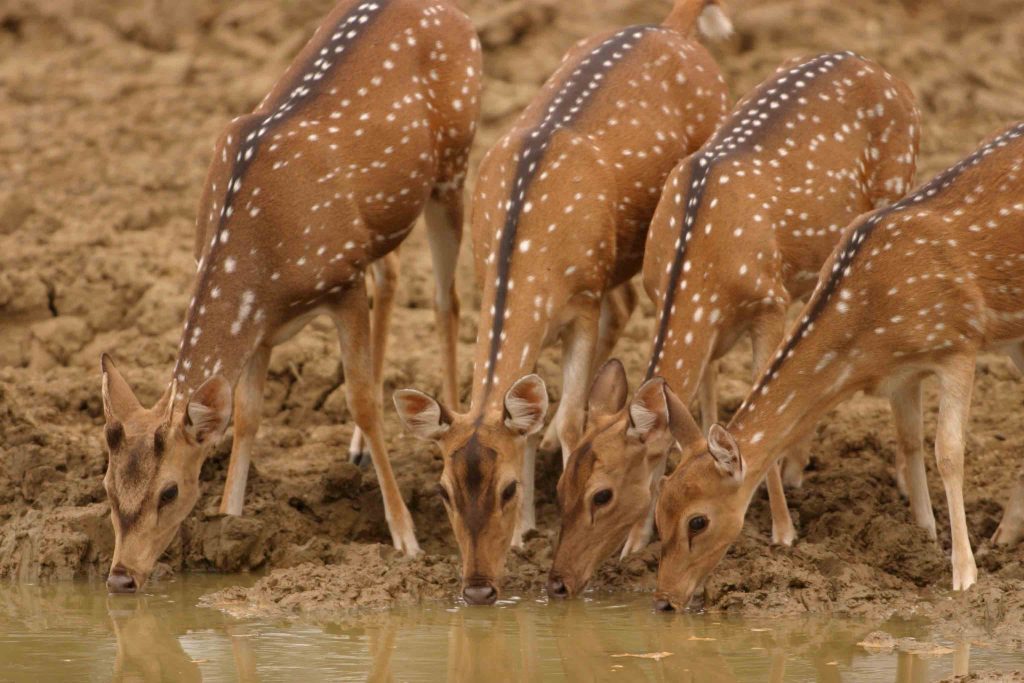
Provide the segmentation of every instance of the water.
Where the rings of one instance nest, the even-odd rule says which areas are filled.
[[[626,595],[550,604],[542,600],[509,600],[489,609],[439,605],[363,615],[326,626],[274,620],[236,619],[196,604],[199,596],[225,586],[251,583],[255,578],[193,575],[149,586],[149,595],[108,597],[101,583],[0,586],[0,681],[318,681],[322,680],[427,681],[561,680],[570,681],[839,681],[916,683],[983,669],[1010,670],[1024,666],[1024,655],[969,643],[933,640],[945,654],[918,655],[867,650],[855,644],[880,625],[822,618],[726,619],[716,615],[667,615],[652,613],[648,595]],[[929,638],[927,624],[890,621],[881,627],[898,637]]]

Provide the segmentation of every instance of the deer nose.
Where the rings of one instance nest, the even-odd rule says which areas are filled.
[[[671,612],[675,611],[675,609],[669,600],[662,598],[656,598],[654,602],[654,607],[655,611],[664,612]]]
[[[477,586],[469,586],[465,587],[463,593],[466,600],[469,604],[476,605],[490,605],[497,601],[497,592],[495,588],[489,585],[479,585]]]
[[[557,577],[550,577],[548,582],[547,589],[549,596],[557,598],[565,598],[569,597],[569,592],[567,587],[562,579]]]
[[[109,593],[134,593],[137,587],[134,579],[122,565],[118,565],[112,568],[107,580],[107,585]]]

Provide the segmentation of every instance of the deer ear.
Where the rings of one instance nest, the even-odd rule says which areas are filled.
[[[507,392],[504,399],[505,417],[505,425],[515,433],[521,436],[529,436],[539,431],[543,426],[548,407],[548,398],[545,383],[537,374],[529,374],[516,381]]]
[[[222,436],[229,422],[232,406],[232,392],[228,381],[218,374],[203,383],[191,396],[183,416],[184,428],[189,437],[202,445],[215,441]]]
[[[102,390],[102,396],[105,418],[108,423],[123,421],[128,415],[142,408],[133,391],[115,366],[110,356],[104,352],[101,356]]]
[[[411,389],[402,389],[394,392],[393,399],[396,409],[404,427],[415,437],[425,440],[436,440],[449,429],[452,421],[450,413],[432,397],[422,392]]]
[[[638,439],[644,444],[654,436],[664,433],[669,424],[669,416],[667,400],[665,392],[666,386],[665,382],[662,378],[658,377],[646,382],[639,388],[629,408],[630,426],[627,431],[627,436]]]
[[[592,384],[588,400],[588,416],[602,415],[606,416],[618,413],[626,406],[628,391],[628,383],[625,370],[621,362],[617,359],[611,359],[600,368]]]
[[[689,410],[677,395],[666,385],[665,390],[669,415],[669,428],[674,438],[682,450],[684,459],[696,451],[703,449],[704,436]]]
[[[742,481],[744,473],[744,466],[738,445],[732,435],[721,425],[716,424],[711,427],[707,440],[709,451],[715,461],[718,468],[722,474]]]

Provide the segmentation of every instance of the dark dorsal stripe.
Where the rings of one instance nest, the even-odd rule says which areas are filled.
[[[219,228],[223,227],[232,214],[232,205],[247,171],[258,155],[259,144],[270,132],[293,114],[305,103],[315,98],[320,92],[325,77],[345,61],[360,36],[381,15],[390,0],[372,0],[355,6],[341,18],[330,31],[321,28],[327,37],[323,39],[323,45],[311,61],[302,70],[297,70],[286,89],[289,95],[275,107],[273,102],[268,102],[273,108],[269,114],[255,117],[247,127],[239,144],[221,212]]]
[[[777,122],[790,114],[802,97],[802,93],[813,79],[828,73],[845,59],[858,56],[851,52],[822,54],[783,70],[759,86],[739,110],[730,115],[703,147],[690,161],[690,183],[687,189],[680,229],[665,291],[659,323],[645,379],[652,378],[661,359],[669,330],[671,313],[684,268],[687,246],[692,234],[696,218],[702,206],[707,180],[714,165],[738,152],[757,150]]]
[[[217,229],[211,239],[210,252],[204,264],[212,263],[213,249],[226,241],[225,230],[234,210],[234,201],[240,190],[246,173],[259,156],[259,146],[269,133],[297,112],[303,104],[313,100],[320,92],[327,75],[338,68],[352,53],[353,47],[360,37],[385,10],[390,0],[371,0],[352,7],[331,29],[321,26],[317,35],[323,35],[321,47],[302,69],[298,69],[284,88],[288,94],[281,103],[264,102],[273,109],[266,115],[253,115],[239,134],[241,138],[236,144],[237,150],[219,216]],[[201,294],[209,289],[210,268],[203,267],[196,292]],[[181,339],[183,345],[192,333],[193,321],[190,315]],[[176,365],[173,375],[178,376],[181,367]],[[178,365],[184,358],[179,354]]]
[[[777,352],[771,364],[756,386],[755,391],[765,391],[770,380],[776,376],[785,360],[791,355],[798,344],[807,334],[826,309],[831,299],[845,278],[850,274],[853,262],[878,225],[891,215],[910,209],[916,209],[948,188],[966,171],[975,166],[998,148],[1005,147],[1009,141],[1024,136],[1024,123],[1018,123],[1001,134],[934,178],[914,192],[889,207],[873,212],[853,230],[840,248],[827,279],[813,296],[809,312],[800,322],[781,349]]]
[[[497,289],[494,302],[485,394],[491,390],[504,326],[510,268],[515,247],[518,223],[525,201],[525,195],[540,166],[554,133],[573,124],[589,104],[607,74],[635,45],[649,31],[667,30],[657,25],[632,26],[617,33],[600,44],[582,60],[555,94],[548,106],[544,118],[530,133],[518,155],[512,191],[507,201],[505,218],[498,247],[497,262]]]

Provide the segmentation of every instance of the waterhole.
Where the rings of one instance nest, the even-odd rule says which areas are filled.
[[[253,583],[252,576],[191,575],[149,585],[143,596],[108,596],[100,582],[0,586],[0,681],[322,681],[503,681],[510,680],[617,681],[811,681],[904,682],[932,681],[973,671],[1020,669],[1024,654],[999,649],[984,642],[942,638],[925,622],[889,621],[880,624],[820,617],[741,620],[716,614],[662,614],[651,611],[649,596],[641,594],[602,595],[576,601],[551,603],[541,598],[511,598],[493,607],[469,607],[450,603],[340,616],[334,624],[232,617],[216,609],[197,606],[201,595],[227,586]]]

